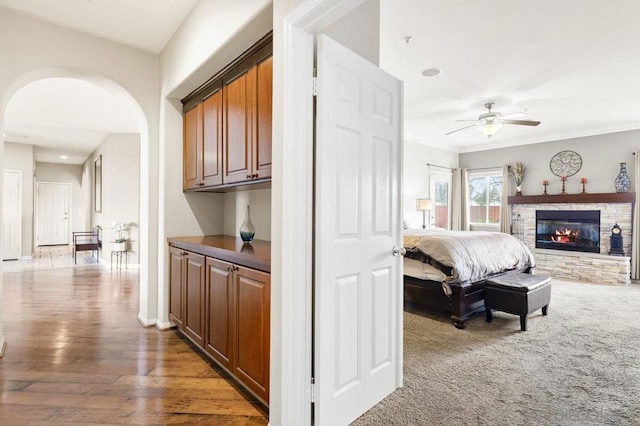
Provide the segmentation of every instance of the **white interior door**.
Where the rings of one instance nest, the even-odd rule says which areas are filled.
[[[317,98],[315,272],[314,370],[315,386],[315,420],[317,425],[344,425],[354,420],[402,384],[402,256],[392,254],[395,248],[401,247],[401,195],[402,121],[402,83],[326,36],[319,36],[317,45],[318,91]]]
[[[37,187],[36,222],[36,246],[51,245],[63,245],[69,243],[69,206],[70,184],[66,183],[60,183],[38,182]]]
[[[21,254],[22,222],[22,171],[18,170],[4,170],[3,175],[3,223],[2,246],[2,255],[4,260],[12,260],[19,259]]]

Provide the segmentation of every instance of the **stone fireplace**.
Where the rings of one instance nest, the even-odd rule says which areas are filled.
[[[635,193],[623,193],[621,194],[579,194],[561,195],[515,196],[509,197],[509,204],[514,218],[520,215],[523,226],[522,240],[532,251],[536,260],[536,273],[572,280],[598,283],[624,285],[630,283],[631,230]],[[622,229],[625,256],[608,256],[611,228],[617,223]],[[558,230],[560,235],[552,243],[540,248],[540,240],[552,239],[550,234],[555,234],[555,229],[549,231],[552,222],[561,225]],[[590,247],[588,251],[575,251],[569,248],[573,239],[574,244],[577,239],[588,239],[592,241],[579,241]],[[538,220],[539,212],[548,212],[543,215],[543,225],[539,227]],[[597,212],[599,216],[599,224],[595,225],[595,213],[576,213],[579,212]],[[573,219],[566,216],[567,210],[577,214]],[[581,223],[573,230],[576,220]]]

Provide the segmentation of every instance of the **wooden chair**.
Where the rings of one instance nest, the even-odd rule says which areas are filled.
[[[101,235],[101,228],[97,226],[90,231],[73,232],[73,252],[74,264],[77,264],[77,252],[82,251],[91,251],[96,253],[96,259],[99,259],[99,252],[102,246]]]

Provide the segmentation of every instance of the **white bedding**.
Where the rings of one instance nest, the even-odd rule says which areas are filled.
[[[446,277],[444,273],[435,267],[429,264],[422,262],[418,260],[404,257],[403,261],[404,271],[404,275],[408,275],[420,279],[425,280],[438,281],[442,282]]]
[[[449,283],[466,282],[473,282],[493,274],[513,269],[518,269],[535,266],[534,258],[530,251],[521,241],[510,235],[496,232],[427,230],[405,230],[404,241],[405,248],[410,251],[420,251],[443,265],[453,268],[452,275],[444,277],[443,282]]]

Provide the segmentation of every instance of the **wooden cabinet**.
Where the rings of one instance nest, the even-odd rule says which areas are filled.
[[[183,297],[184,303],[183,330],[195,343],[202,347],[204,343],[205,317],[205,257],[199,254],[189,252],[185,255],[184,270],[184,288]]]
[[[233,264],[207,257],[207,330],[205,342],[205,351],[228,370],[232,371],[232,353],[233,347],[232,334],[233,296],[233,274],[234,268]]]
[[[223,79],[224,118],[223,141],[223,183],[228,184],[263,179],[271,177],[272,124],[272,57],[270,51],[265,48],[258,52],[246,61],[230,71]]]
[[[205,301],[204,297],[205,291],[205,256],[171,247],[170,246],[169,279],[170,290],[169,295],[169,318],[174,324],[200,346],[203,346],[205,325],[204,319],[205,309]]]
[[[269,34],[203,86],[183,100],[184,108],[184,169],[183,190],[217,190],[236,187],[241,184],[268,183],[271,177],[272,149],[272,42]]]
[[[179,329],[183,330],[183,306],[184,256],[185,252],[181,249],[170,246],[169,253],[170,258],[169,263],[169,284],[170,288],[169,295],[169,318]]]
[[[183,189],[187,190],[222,184],[222,93],[219,86],[214,88],[212,93],[200,103],[184,113],[183,160]]]
[[[269,392],[270,316],[270,274],[243,267],[236,267],[235,271],[234,302],[236,312],[234,316],[235,324],[233,374],[249,387],[257,395],[267,401]]]
[[[270,319],[270,274],[265,272],[191,251],[170,246],[170,320],[188,337],[266,404],[269,398]]]

